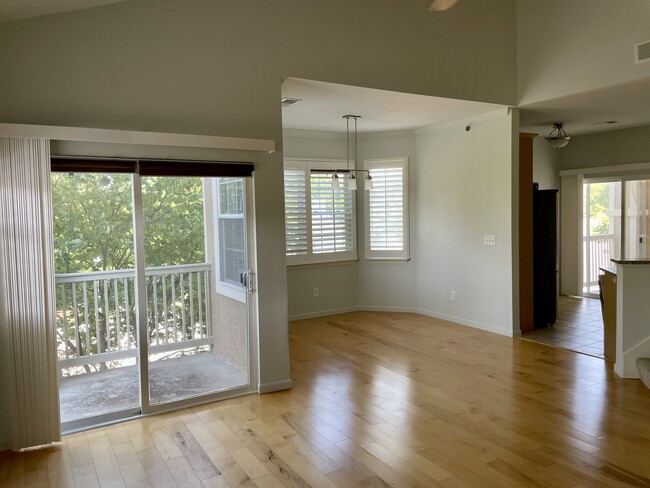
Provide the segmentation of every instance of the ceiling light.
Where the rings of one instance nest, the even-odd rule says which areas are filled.
[[[569,142],[571,138],[567,134],[563,128],[565,124],[562,122],[557,122],[553,124],[553,128],[549,135],[545,138],[548,143],[554,148],[558,149],[566,146]]]
[[[297,98],[290,98],[286,97],[281,99],[282,107],[287,107],[301,101],[301,99]]]
[[[369,172],[368,172],[367,176],[366,174],[364,189],[368,191],[373,189],[373,181],[371,176]]]
[[[357,188],[356,178],[354,174],[355,168],[356,169],[358,140],[357,135],[357,120],[362,117],[358,115],[345,115],[342,117],[346,119],[346,134],[347,156],[347,170],[349,174],[347,179],[348,185],[348,189],[352,190],[356,190]],[[354,151],[355,155],[354,160],[354,168],[350,171],[350,119],[354,119]]]
[[[339,178],[336,172],[334,172],[332,177],[331,186],[332,189],[339,189],[340,187],[340,183]]]

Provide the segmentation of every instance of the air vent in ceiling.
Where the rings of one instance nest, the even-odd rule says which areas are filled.
[[[650,61],[650,40],[635,44],[635,63],[638,64]]]

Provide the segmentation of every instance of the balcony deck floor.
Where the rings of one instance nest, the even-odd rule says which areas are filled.
[[[248,381],[247,374],[234,367],[210,352],[151,362],[149,366],[151,403],[155,404],[246,385]],[[91,417],[128,409],[139,407],[139,376],[138,367],[134,365],[97,372],[60,378],[59,383],[61,418],[62,422]]]

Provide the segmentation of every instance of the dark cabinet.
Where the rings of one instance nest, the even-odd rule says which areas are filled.
[[[556,275],[557,257],[557,190],[535,190],[533,192],[533,303],[534,329],[542,328],[555,323],[557,315],[557,279]]]

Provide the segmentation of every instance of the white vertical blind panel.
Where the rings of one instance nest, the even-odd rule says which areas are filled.
[[[370,251],[402,251],[404,247],[404,196],[403,171],[401,167],[379,168],[369,170],[373,180],[373,188],[370,192],[369,199],[369,225]]]
[[[286,168],[284,172],[285,206],[286,253],[288,256],[293,255],[306,255],[308,251],[308,232],[307,209],[306,169],[300,169]]]
[[[47,444],[60,440],[60,432],[55,350],[56,344],[53,249],[49,141],[40,139],[20,139],[0,138],[0,290],[0,326],[3,367],[8,383],[2,396],[6,399],[10,448],[17,449]]]
[[[311,206],[312,228],[312,253],[317,254],[352,251],[354,247],[353,202],[353,192],[346,188],[345,181],[341,182],[340,189],[331,189],[332,173],[311,173]]]

